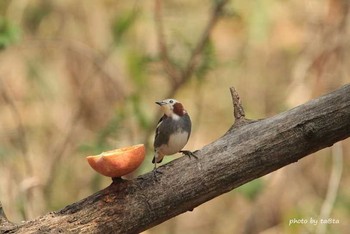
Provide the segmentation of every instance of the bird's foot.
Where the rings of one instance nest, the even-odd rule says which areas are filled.
[[[187,150],[183,150],[179,151],[179,152],[189,157],[190,159],[192,157],[198,159],[198,157],[194,154],[199,150],[194,151],[194,152]]]
[[[158,168],[154,168],[153,170],[153,174],[156,181],[159,181],[159,177],[156,175],[158,174],[162,175],[164,173],[160,171],[159,172]]]

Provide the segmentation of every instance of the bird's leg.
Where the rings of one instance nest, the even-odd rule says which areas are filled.
[[[157,173],[160,174],[164,174],[162,172],[158,170],[157,166],[157,162],[155,160],[154,165],[153,174],[155,178],[155,180],[157,180],[158,182]]]
[[[194,154],[199,150],[194,151],[194,152],[187,150],[183,150],[179,151],[179,152],[191,158],[192,157],[196,158],[197,159],[199,158]]]

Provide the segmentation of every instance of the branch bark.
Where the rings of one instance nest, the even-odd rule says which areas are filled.
[[[294,162],[310,154],[333,144],[350,136],[350,85],[346,85],[338,90],[273,117],[257,121],[244,121],[237,125],[233,125],[224,136],[196,152],[198,159],[182,157],[160,167],[161,174],[155,180],[152,173],[148,173],[133,180],[116,180],[108,187],[76,203],[70,205],[59,211],[50,213],[31,221],[24,222],[15,226],[6,225],[0,220],[0,232],[15,233],[60,232],[78,232],[125,233],[138,233],[194,208],[205,202],[248,182]],[[232,90],[234,104],[240,105],[238,95],[235,102],[236,91]],[[236,122],[238,117],[245,119],[244,110],[240,115],[236,115]]]

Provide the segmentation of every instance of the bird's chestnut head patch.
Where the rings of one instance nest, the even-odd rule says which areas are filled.
[[[173,107],[173,112],[179,116],[184,116],[182,115],[186,114],[186,112],[182,104],[178,102],[174,104]]]

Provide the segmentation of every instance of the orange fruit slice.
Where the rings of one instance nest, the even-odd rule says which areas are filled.
[[[103,175],[109,177],[120,177],[124,175],[128,174],[135,170],[140,166],[143,161],[145,157],[145,147],[142,143],[137,145],[130,146],[104,152],[100,154],[86,157],[89,164],[94,170]]]

